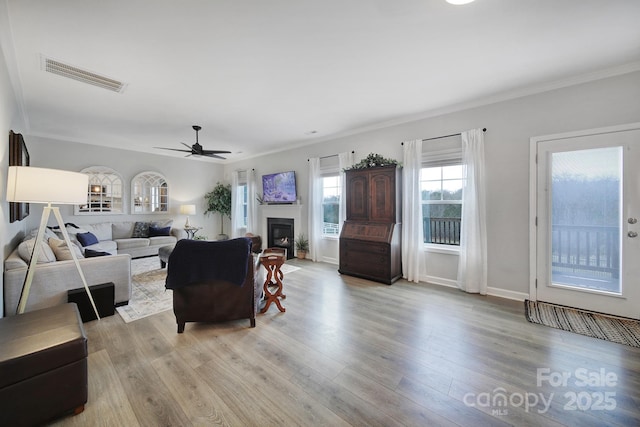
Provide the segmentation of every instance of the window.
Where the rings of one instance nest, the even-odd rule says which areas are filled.
[[[463,178],[463,167],[458,160],[457,165],[450,162],[446,165],[421,168],[421,201],[422,205],[424,242],[430,244],[453,245],[460,246],[460,240]]]
[[[332,236],[337,237],[339,234],[339,208],[341,191],[340,174],[330,175],[326,175],[322,177],[323,199],[323,225],[322,232],[323,236]]]
[[[246,182],[238,183],[237,190],[237,198],[238,202],[242,205],[242,217],[240,220],[240,226],[246,228],[247,226],[248,207],[247,200],[248,186]]]

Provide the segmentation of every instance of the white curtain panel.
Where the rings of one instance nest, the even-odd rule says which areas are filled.
[[[350,167],[354,164],[354,154],[351,152],[338,153],[340,174],[341,191],[341,195],[339,205],[339,230],[340,232],[346,218],[346,183],[344,169]]]
[[[408,281],[419,282],[421,259],[423,255],[423,228],[420,183],[420,176],[422,156],[422,139],[406,141],[403,144],[402,199],[402,263],[403,277]]]
[[[466,179],[463,185],[460,249],[458,272],[458,287],[466,292],[487,295],[487,253],[486,230],[486,190],[484,144],[484,135],[482,129],[474,129],[461,133],[462,141],[462,161]]]
[[[231,204],[232,209],[231,216],[231,237],[234,238],[240,237],[244,235],[243,220],[243,212],[239,190],[240,175],[243,171],[235,170],[232,175],[232,180],[231,193],[232,197]]]
[[[323,220],[322,191],[322,179],[320,171],[320,158],[309,158],[309,194],[308,219],[309,229],[308,233],[309,247],[309,251],[306,257],[317,263],[322,257],[320,248],[321,241]]]
[[[260,233],[258,221],[258,206],[256,185],[255,170],[247,170],[247,231],[256,235]]]

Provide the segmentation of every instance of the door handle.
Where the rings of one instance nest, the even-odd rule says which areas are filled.
[[[630,231],[627,233],[628,237],[633,238],[637,237],[638,235],[638,233],[633,231]]]

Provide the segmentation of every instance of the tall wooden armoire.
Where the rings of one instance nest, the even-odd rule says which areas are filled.
[[[392,165],[362,169],[353,169],[345,172],[346,185],[346,220],[343,226],[340,237],[339,272],[380,282],[390,285],[402,276],[401,255],[401,177],[399,167]]]

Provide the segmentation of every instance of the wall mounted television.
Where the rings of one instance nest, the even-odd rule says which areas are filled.
[[[297,198],[295,172],[293,171],[289,171],[287,172],[283,172],[265,175],[262,176],[263,194],[263,203],[281,203],[290,204],[295,203]]]

